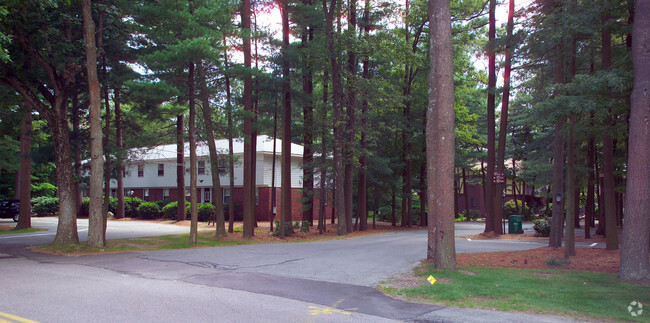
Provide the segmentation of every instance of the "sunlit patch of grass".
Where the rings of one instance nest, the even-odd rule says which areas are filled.
[[[30,233],[42,231],[47,231],[43,229],[33,228],[23,229],[19,230],[15,230],[11,227],[4,226],[0,226],[0,234],[11,234]]]
[[[229,240],[225,238],[219,238],[214,236],[214,232],[210,231],[203,231],[198,233],[197,238],[197,245],[191,246],[189,242],[190,234],[171,235],[124,239],[108,240],[106,247],[102,248],[89,247],[84,243],[73,245],[59,245],[49,244],[34,246],[31,247],[32,250],[38,252],[63,255],[83,255],[135,251],[174,249],[180,249],[196,247],[208,247],[238,245],[259,243],[255,241],[243,240]]]
[[[383,286],[383,291],[389,294],[448,306],[497,309],[507,311],[518,311],[575,316],[583,316],[621,320],[648,321],[648,316],[631,317],[627,308],[632,301],[639,301],[644,304],[650,304],[650,294],[647,286],[636,285],[618,280],[614,274],[599,273],[583,271],[527,269],[481,267],[460,267],[458,271],[441,271],[433,269],[433,264],[428,263],[415,268],[414,275],[422,278],[423,284],[416,288],[397,289]],[[429,275],[433,275],[439,281],[432,285],[425,281]]]

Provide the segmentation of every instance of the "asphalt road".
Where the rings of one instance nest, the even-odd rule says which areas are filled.
[[[410,269],[426,256],[426,230],[399,232],[357,238],[306,243],[286,243],[111,254],[92,256],[66,257],[36,254],[25,250],[26,245],[51,242],[56,225],[56,218],[34,218],[34,227],[46,227],[51,231],[20,235],[0,236],[0,321],[6,318],[7,314],[42,322],[170,322],[174,321],[213,322],[379,322],[384,320],[465,322],[484,321],[488,318],[511,321],[565,321],[567,319],[501,312],[442,308],[437,306],[409,303],[388,297],[373,288],[381,281]],[[119,238],[187,232],[188,228],[135,221],[123,222],[110,221],[107,238]],[[546,243],[514,241],[470,241],[464,238],[456,238],[456,248],[458,253],[506,250],[522,250],[540,247]],[[456,235],[476,234],[482,230],[481,224],[458,224]],[[80,239],[85,239],[86,222],[79,220]]]

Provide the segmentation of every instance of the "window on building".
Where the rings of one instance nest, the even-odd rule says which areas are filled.
[[[164,164],[160,163],[158,165],[158,176],[164,176]]]
[[[205,161],[198,161],[198,175],[205,175],[205,168],[206,164]]]
[[[138,167],[138,177],[143,177],[144,175],[144,165],[140,165],[136,166]]]
[[[471,208],[475,209],[476,207],[476,202],[475,198],[471,198]]]
[[[189,188],[188,190],[187,188],[185,191],[186,202],[187,200],[188,202],[191,201],[190,192]]]
[[[111,189],[111,197],[116,198],[117,196],[117,190],[115,189]]]
[[[259,205],[259,188],[255,188],[255,199],[256,197],[255,205]]]
[[[231,194],[230,189],[225,189],[224,187],[223,192],[223,201],[224,205],[229,203],[231,196]]]
[[[163,189],[163,200],[168,201],[170,200],[170,193],[169,189]]]
[[[149,201],[149,189],[144,189],[143,198],[144,201]]]
[[[204,203],[208,203],[211,202],[211,189],[209,188],[204,188]]]

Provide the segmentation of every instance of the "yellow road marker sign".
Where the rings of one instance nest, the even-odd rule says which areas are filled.
[[[427,280],[432,286],[436,281],[436,280],[431,274],[427,279]]]

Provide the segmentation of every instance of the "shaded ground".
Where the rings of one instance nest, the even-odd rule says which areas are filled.
[[[545,247],[536,249],[523,251],[499,252],[464,254],[457,254],[457,265],[462,266],[495,267],[524,268],[535,269],[558,269],[581,270],[598,272],[615,273],[619,271],[620,261],[620,250],[613,250],[586,248],[576,248],[576,256],[571,257],[567,264],[561,264],[564,257],[564,248],[559,248]],[[548,266],[547,262],[557,264]]]

